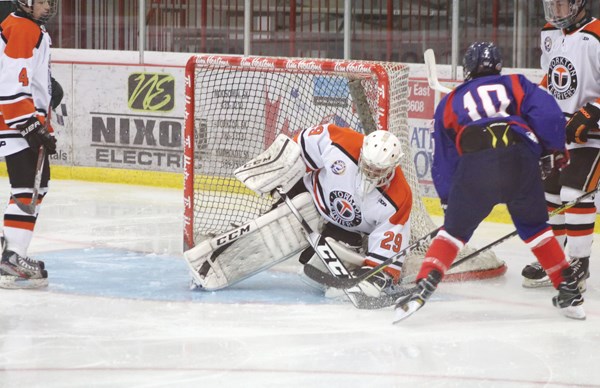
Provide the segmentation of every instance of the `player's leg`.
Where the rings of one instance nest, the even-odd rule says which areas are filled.
[[[27,257],[27,251],[31,241],[38,214],[30,215],[22,211],[11,199],[4,212],[4,220],[3,237],[5,244],[0,262],[1,280],[0,286],[10,288],[27,288],[43,286],[47,285],[47,273],[44,262]],[[31,202],[38,153],[32,152],[29,148],[5,157],[12,195],[27,204]],[[50,167],[47,159],[43,170],[38,201],[40,205],[48,189],[48,183],[50,176]]]
[[[396,311],[394,324],[408,317],[421,308],[432,294],[461,249],[468,241],[477,227],[490,212],[496,204],[501,202],[502,185],[504,181],[502,168],[498,168],[497,155],[494,155],[495,150],[490,150],[464,155],[459,162],[450,191],[442,229],[433,240],[425,255],[423,262],[416,278],[419,292],[405,297],[399,298],[396,303]]]
[[[589,277],[589,261],[591,254],[596,216],[596,209],[594,197],[588,197],[565,211],[565,218],[568,256],[573,267],[585,273],[585,278]],[[579,148],[571,150],[571,162],[562,175],[560,182],[562,186],[560,194],[562,202],[567,202],[577,198],[586,192],[590,192],[598,187],[600,176],[600,149],[594,148]],[[582,286],[585,290],[585,281]]]
[[[591,249],[596,216],[596,210],[594,197],[588,197],[563,213],[551,217],[549,222],[552,226],[555,234],[561,243],[566,243],[570,262],[578,274],[585,273],[585,278],[589,277],[589,259],[591,255]],[[547,192],[546,197],[549,211],[551,211],[559,207],[562,203],[571,201],[592,190],[598,186],[598,177],[600,173],[600,150],[593,148],[579,148],[571,150],[571,162],[561,173],[551,176],[551,180],[545,182]],[[538,287],[551,285],[549,278],[538,263],[533,263],[523,268],[523,287]],[[585,282],[581,282],[581,288],[585,292]]]
[[[523,280],[522,285],[527,288],[547,287],[552,286],[552,283],[538,260],[525,266],[522,271]],[[559,184],[560,173],[556,170],[544,180],[546,206],[547,212],[551,212],[560,207],[562,204],[560,196],[560,182]],[[548,223],[552,228],[554,234],[560,245],[564,247],[566,242],[566,237],[565,216],[563,212],[550,217]]]
[[[583,299],[578,289],[572,289],[574,284],[581,280],[574,268],[567,262],[562,246],[554,235],[552,229],[547,223],[548,215],[544,199],[544,189],[536,159],[530,152],[522,154],[523,163],[514,178],[514,184],[515,190],[511,193],[510,198],[507,202],[507,207],[519,235],[536,257],[552,284],[560,292],[553,300],[554,305],[560,308],[562,313],[568,317],[578,319],[584,319],[585,315],[582,305]],[[560,303],[554,301],[560,299]]]
[[[321,238],[325,239],[335,252],[336,255],[352,273],[357,274],[361,273],[362,266],[372,269],[366,263],[365,257],[366,253],[363,247],[363,235],[359,233],[348,231],[332,223],[324,223],[320,231]],[[392,278],[386,274],[377,274],[363,283],[360,288],[363,293],[373,297],[378,297],[383,289],[392,284],[387,280]],[[308,264],[325,272],[329,271],[315,252],[313,248],[309,246],[301,254],[299,258],[300,263],[304,264]],[[329,298],[345,297],[345,293],[340,289],[328,288],[317,282],[302,274],[302,280],[307,284],[325,292],[325,296]]]

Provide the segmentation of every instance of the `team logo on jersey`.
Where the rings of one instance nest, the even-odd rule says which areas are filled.
[[[578,80],[574,65],[566,57],[554,57],[550,63],[548,71],[548,90],[557,100],[564,100],[570,98],[576,91],[578,84]]]
[[[350,227],[356,227],[362,222],[362,214],[360,210],[356,205],[352,195],[346,192],[339,190],[335,190],[331,192],[329,197],[330,201],[330,207],[331,211],[330,216],[335,222],[343,226]]]
[[[551,37],[546,37],[544,41],[544,48],[546,52],[550,52],[550,51],[552,47],[552,41]]]
[[[337,175],[343,175],[346,169],[346,165],[345,162],[341,160],[338,160],[334,162],[331,167],[332,172]]]

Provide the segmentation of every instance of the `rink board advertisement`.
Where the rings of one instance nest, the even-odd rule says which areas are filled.
[[[59,153],[57,163],[78,166],[132,169],[169,172],[180,172],[182,167],[183,97],[183,73],[180,69],[136,66],[76,65],[54,64],[53,74],[67,92],[61,106],[57,110],[52,124],[57,131]],[[71,79],[77,80],[76,85],[68,84]]]
[[[434,90],[430,89],[426,80],[409,79],[408,114],[409,141],[410,143],[417,175],[421,187],[421,195],[429,197],[433,197],[437,196],[431,180],[431,165],[433,154],[433,144],[430,130],[432,129],[435,98]]]
[[[183,166],[183,137],[185,102],[185,62],[179,59],[166,66],[170,54],[161,53],[161,65],[137,65],[129,63],[117,63],[122,53],[115,53],[115,63],[78,62],[60,61],[53,64],[53,75],[63,86],[65,97],[60,107],[55,112],[52,121],[58,136],[58,154],[52,157],[55,164],[73,166],[181,173]],[[206,143],[216,141],[220,148],[209,150],[200,143],[199,152],[212,152],[211,158],[221,165],[235,168],[254,156],[238,146],[242,140],[256,132],[264,133],[263,146],[269,144],[277,133],[292,133],[299,129],[297,117],[309,115],[315,124],[326,120],[360,129],[361,125],[354,113],[347,85],[340,81],[314,78],[311,90],[287,89],[283,95],[275,95],[268,79],[257,77],[252,85],[241,87],[234,85],[203,85],[202,93],[226,109],[219,115],[201,107],[198,128]],[[412,154],[423,195],[436,197],[430,176],[433,148],[430,134],[434,109],[441,96],[429,88],[424,73],[423,65],[411,65],[409,100],[408,128]],[[259,123],[244,119],[243,113],[245,109],[259,110],[263,112]],[[317,107],[322,112],[325,105],[333,113],[328,117],[312,114]],[[261,101],[259,105],[247,105],[250,100]],[[337,88],[332,89],[328,83],[338,82]],[[444,76],[446,69],[442,65],[440,75]],[[539,75],[531,70],[530,79]],[[70,52],[62,58],[74,56]]]
[[[182,172],[184,109],[184,68],[112,64],[78,64],[54,63],[53,76],[64,86],[65,98],[55,112],[52,121],[58,137],[58,154],[53,157],[53,163],[62,165],[170,172]],[[343,79],[330,79],[314,76],[310,81],[312,88],[303,90],[291,88],[283,95],[274,94],[275,87],[265,78],[257,77],[256,82],[248,87],[238,88],[227,85],[202,85],[201,94],[225,108],[219,115],[200,106],[199,125],[199,138],[206,142],[221,144],[221,148],[208,150],[200,144],[200,152],[212,152],[211,159],[223,166],[235,168],[254,156],[240,146],[245,138],[253,136],[253,132],[263,133],[265,146],[279,133],[291,134],[300,129],[298,117],[308,115],[316,123],[329,120],[339,125],[362,129],[361,125],[353,109],[349,91]],[[434,97],[425,80],[410,80],[409,122],[410,140],[419,179],[424,186],[424,195],[436,194],[430,189],[430,169],[432,146],[429,136]],[[264,111],[260,122],[245,121],[243,112],[247,109]],[[314,115],[315,110],[322,112],[325,106],[330,115]],[[261,101],[261,105],[249,105],[248,101]],[[325,83],[339,83],[334,89]],[[77,79],[76,86],[70,82]]]

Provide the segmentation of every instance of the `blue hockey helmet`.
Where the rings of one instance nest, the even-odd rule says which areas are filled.
[[[488,75],[500,74],[502,67],[502,57],[499,49],[491,42],[475,42],[468,47],[463,58],[463,74],[465,80],[470,80],[477,77]]]
[[[567,28],[574,24],[579,14],[584,8],[586,4],[586,0],[543,0],[545,18],[547,22],[558,28]]]

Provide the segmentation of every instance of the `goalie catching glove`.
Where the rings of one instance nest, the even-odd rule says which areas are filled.
[[[566,143],[569,144],[572,142],[579,144],[585,144],[588,140],[588,133],[592,130],[598,130],[598,120],[600,120],[600,107],[593,103],[588,103],[578,110],[567,123],[566,128]]]
[[[46,125],[37,117],[33,116],[28,119],[24,124],[17,126],[22,135],[28,143],[31,149],[36,152],[42,144],[46,149],[46,150],[49,155],[56,154],[56,138],[49,133]]]
[[[301,151],[300,146],[287,136],[280,134],[268,149],[234,171],[235,176],[250,189],[260,195],[271,193],[272,191],[281,186],[284,192],[288,191],[305,175],[306,167],[301,157]]]

